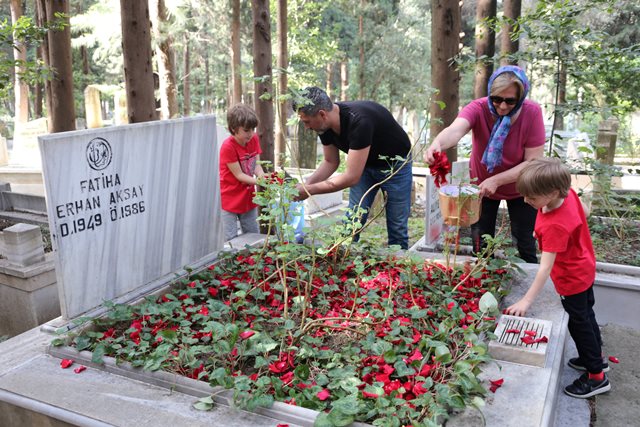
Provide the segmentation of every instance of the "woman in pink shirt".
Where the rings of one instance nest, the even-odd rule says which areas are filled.
[[[472,130],[472,149],[470,161],[470,175],[474,183],[480,186],[480,194],[482,198],[482,212],[479,221],[471,226],[474,251],[479,251],[482,246],[481,236],[486,234],[494,236],[498,209],[501,200],[506,200],[510,219],[512,236],[518,248],[520,258],[529,263],[537,263],[536,246],[533,231],[537,211],[524,202],[524,198],[516,191],[515,182],[526,161],[543,156],[545,140],[545,130],[540,106],[533,101],[525,99],[529,89],[529,82],[523,70],[516,66],[503,66],[491,75],[488,85],[488,97],[476,99],[462,109],[453,123],[437,135],[425,154],[425,160],[430,164],[434,161],[433,154],[456,146],[464,135]]]

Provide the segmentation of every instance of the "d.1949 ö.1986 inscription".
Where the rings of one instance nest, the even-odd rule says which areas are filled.
[[[80,181],[79,185],[82,193],[88,193],[86,196],[73,201],[57,205],[55,210],[57,219],[62,221],[58,222],[59,236],[63,238],[78,233],[94,230],[104,225],[106,220],[112,222],[133,216],[143,214],[146,210],[144,200],[144,185],[138,185],[119,188],[122,184],[119,174],[105,175]]]

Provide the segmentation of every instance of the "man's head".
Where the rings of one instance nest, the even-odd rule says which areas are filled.
[[[328,121],[328,114],[333,110],[333,103],[325,91],[317,87],[313,86],[304,89],[301,94],[304,99],[299,101],[294,100],[293,105],[293,109],[298,112],[299,117],[307,129],[311,129],[321,134],[330,128]]]
[[[530,160],[520,172],[516,182],[516,189],[524,197],[526,202],[536,208],[540,208],[548,204],[551,200],[559,198],[566,198],[570,189],[571,181],[571,175],[569,170],[558,158],[540,158]]]

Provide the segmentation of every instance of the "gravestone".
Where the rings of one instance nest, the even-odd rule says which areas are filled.
[[[48,133],[48,123],[46,118],[41,118],[29,122],[17,125],[14,133],[13,146],[9,161],[10,165],[18,165],[24,167],[39,169],[41,168],[41,159],[40,152],[38,148],[38,137]]]
[[[40,138],[46,196],[63,319],[70,319],[99,306],[106,300],[115,300],[140,290],[145,286],[159,286],[175,278],[175,272],[187,266],[213,257],[223,246],[221,229],[216,120],[213,115],[192,118],[151,122],[114,127],[52,134]]]

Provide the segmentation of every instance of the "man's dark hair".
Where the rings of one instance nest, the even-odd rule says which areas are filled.
[[[326,92],[318,87],[312,86],[304,89],[300,94],[303,99],[296,100],[294,99],[292,104],[294,111],[301,112],[309,116],[315,115],[321,110],[329,112],[333,109],[333,104]]]

